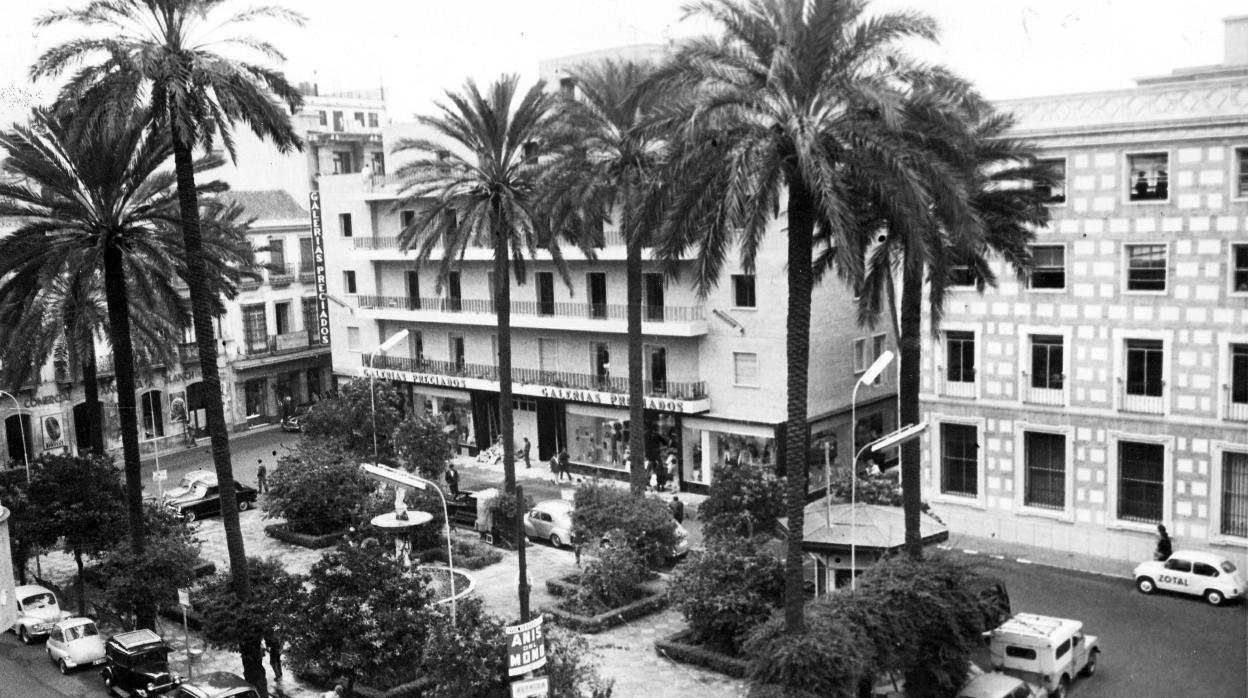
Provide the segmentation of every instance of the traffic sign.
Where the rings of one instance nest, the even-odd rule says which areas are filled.
[[[166,481],[168,476],[167,470],[161,470],[159,469],[154,471],[152,476],[153,480],[157,482]]]
[[[191,606],[190,595],[190,588],[179,588],[177,591],[179,605],[188,608]]]

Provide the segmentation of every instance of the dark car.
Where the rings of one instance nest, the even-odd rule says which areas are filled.
[[[134,696],[141,698],[164,694],[179,685],[183,679],[170,670],[167,659],[169,648],[158,634],[147,628],[113,635],[105,644],[105,666],[101,673],[110,694],[123,697]]]
[[[171,694],[170,698],[258,698],[258,691],[243,679],[235,674],[227,672],[212,672],[191,682],[183,683]]]
[[[283,417],[280,423],[282,430],[288,432],[301,432],[303,421],[310,412],[312,404],[303,404],[296,407],[293,413],[289,416]]]
[[[164,507],[188,521],[221,513],[221,502],[217,475],[212,471],[198,470],[184,475],[179,485],[165,493]],[[238,511],[245,511],[255,505],[259,492],[254,488],[235,481]]]

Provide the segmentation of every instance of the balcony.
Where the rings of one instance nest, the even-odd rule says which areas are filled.
[[[362,236],[352,238],[353,249],[364,254],[366,258],[381,261],[409,260],[414,257],[414,251],[401,251],[398,236]],[[596,255],[598,259],[620,261],[624,260],[626,251],[624,236],[618,229],[610,229],[597,233],[595,247],[598,251]],[[471,261],[487,261],[493,259],[493,250],[492,243],[488,241],[469,243],[465,250],[464,259]],[[579,260],[586,258],[575,246],[560,242],[561,251],[564,257],[570,260]],[[431,254],[431,258],[440,260],[444,246],[437,244]],[[538,249],[539,259],[547,259],[550,255]]]
[[[1224,385],[1223,387],[1225,394],[1225,414],[1224,418],[1228,421],[1241,422],[1248,422],[1248,396],[1243,395],[1241,391],[1234,391],[1230,385]]]
[[[306,262],[299,265],[298,279],[300,283],[311,283],[315,281],[315,265],[311,262]]]
[[[257,337],[249,337],[240,344],[240,350],[236,366],[242,368],[274,362],[265,359],[284,360],[291,356],[306,352],[328,351],[330,347],[312,343],[312,336],[307,330],[287,333]]]
[[[294,265],[288,264],[265,264],[268,284],[273,287],[282,287],[290,285],[294,281],[296,274]]]
[[[1064,377],[1061,373],[1050,377],[1048,385],[1053,387],[1035,387],[1031,377],[1027,372],[1023,372],[1023,383],[1021,393],[1021,401],[1026,404],[1050,406],[1065,406],[1067,402],[1067,392],[1064,386]]]
[[[1119,411],[1128,413],[1147,414],[1164,414],[1167,392],[1165,382],[1129,382],[1119,379]]]
[[[967,399],[973,399],[977,398],[976,391],[975,375],[973,370],[964,370],[956,377],[968,380],[957,380],[950,375],[948,370],[938,367],[937,372],[938,394],[942,396]]]
[[[199,366],[199,351],[197,342],[185,342],[178,345],[177,350],[179,362],[184,366]]]

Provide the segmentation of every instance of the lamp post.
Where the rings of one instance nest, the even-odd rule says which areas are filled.
[[[855,463],[862,454],[868,451],[877,453],[900,445],[918,437],[929,426],[925,421],[915,424],[909,425],[881,437],[867,444],[854,455]],[[851,493],[851,591],[856,588],[856,504]]]
[[[873,382],[877,379],[894,357],[893,351],[886,350],[879,356],[875,360],[859,378],[854,385],[851,398],[851,447],[850,452],[853,456],[850,473],[851,479],[851,591],[856,589],[856,489],[858,456],[856,442],[857,421],[856,416],[856,401],[858,389],[864,384]],[[830,513],[830,496],[827,501]]]
[[[30,481],[29,460],[29,453],[26,441],[26,429],[22,419],[22,414],[20,402],[10,393],[0,390],[0,396],[6,396],[14,402],[19,420],[19,430],[21,437],[26,478],[28,485]]]
[[[374,361],[377,354],[383,354],[396,346],[407,338],[410,330],[403,329],[393,335],[380,345],[374,353],[369,355],[370,393],[370,400],[372,431],[374,451],[374,462],[379,464],[377,439],[375,419],[375,380]]]

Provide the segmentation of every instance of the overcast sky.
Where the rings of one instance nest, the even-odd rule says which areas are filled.
[[[285,5],[306,14],[309,22],[301,30],[263,24],[256,32],[277,43],[289,56],[283,69],[294,82],[316,78],[323,91],[382,85],[387,89],[391,118],[402,122],[418,111],[428,111],[429,100],[471,76],[485,82],[504,72],[519,72],[531,81],[541,59],[633,43],[660,42],[706,31],[708,25],[681,20],[681,0],[286,0]],[[1220,63],[1223,49],[1222,17],[1248,12],[1239,0],[929,0],[874,0],[870,10],[918,8],[932,15],[943,29],[939,46],[913,47],[912,52],[927,60],[945,63],[976,82],[987,96],[997,99],[1129,87],[1135,77],[1167,74],[1172,68]],[[4,0],[4,19],[0,26],[0,115],[7,123],[23,108],[12,90],[27,87],[26,72],[35,56],[64,36],[35,29],[32,19],[50,7],[83,6],[87,0]],[[256,3],[237,0],[234,7],[246,7]]]

